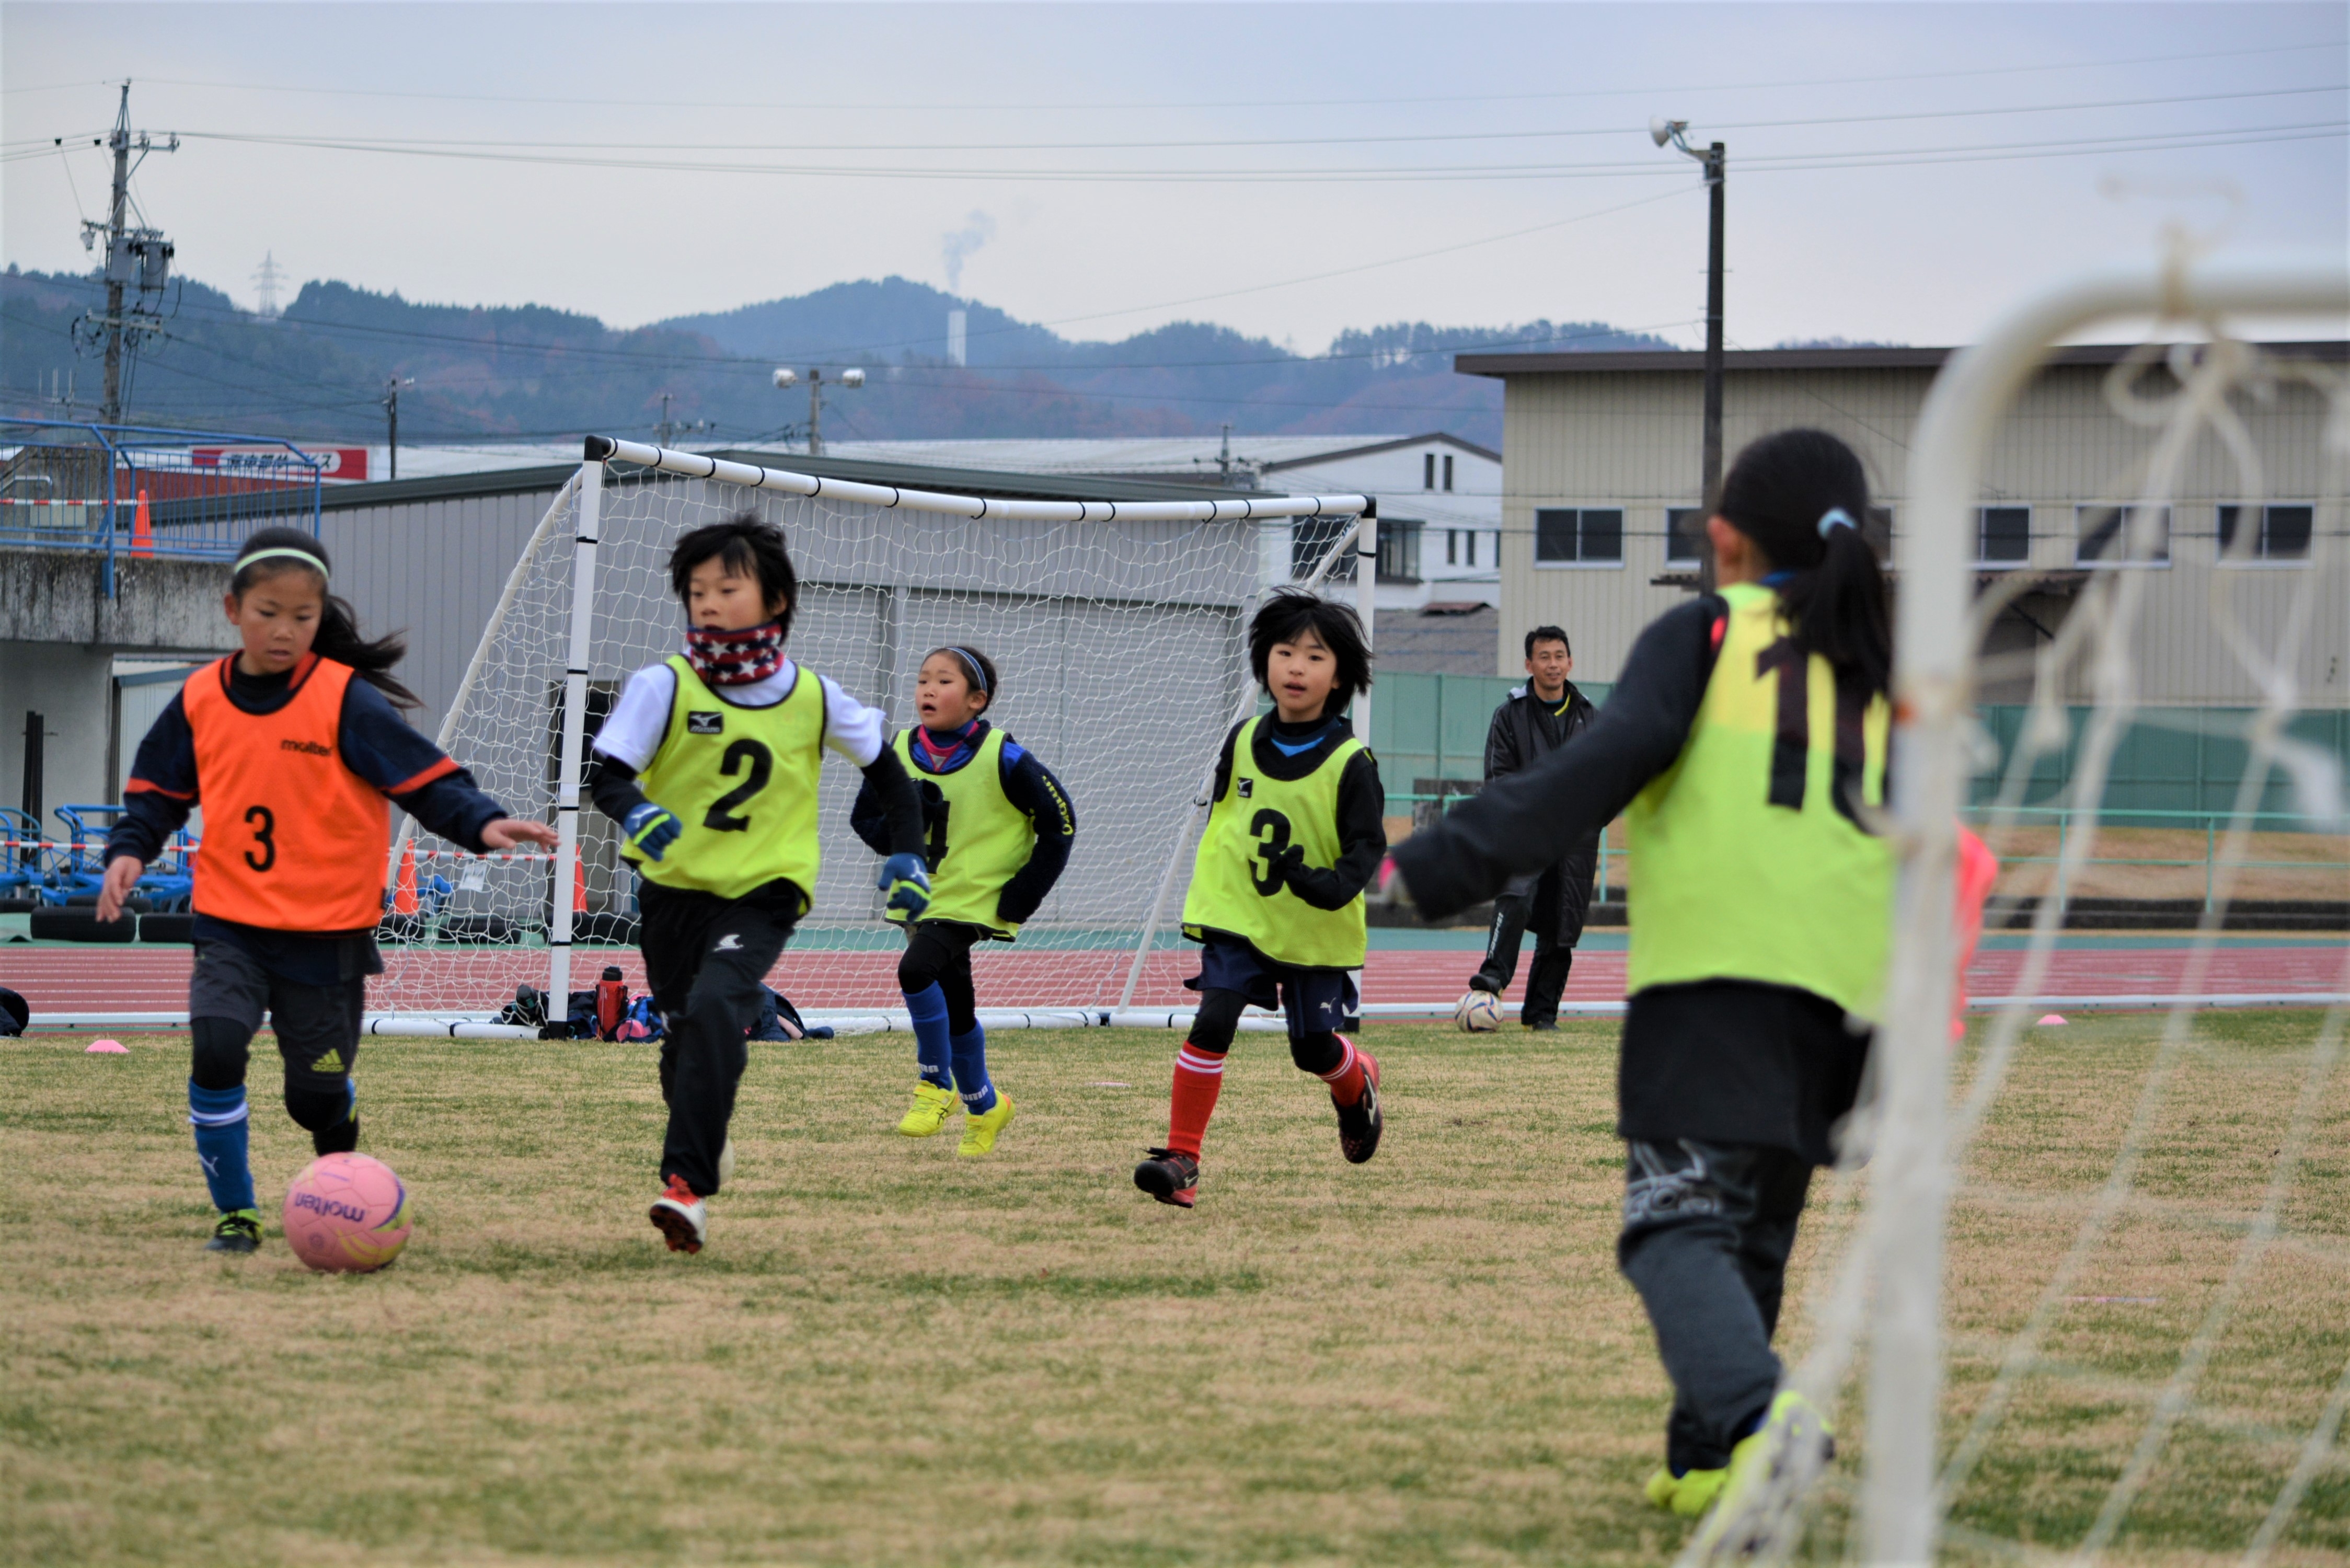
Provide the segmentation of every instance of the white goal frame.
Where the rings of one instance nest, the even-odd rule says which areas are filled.
[[[2350,274],[2339,256],[2306,255],[2199,261],[2179,254],[2161,262],[2095,270],[2048,289],[2009,311],[1939,372],[1921,410],[1910,472],[1916,525],[1907,533],[1896,654],[1892,824],[1900,863],[1887,1015],[1880,1033],[1881,1114],[1866,1234],[1877,1286],[1869,1332],[1866,1453],[1860,1499],[1859,1559],[1881,1568],[1924,1568],[1936,1555],[1940,1516],[1936,1462],[1944,1348],[1941,1333],[1944,1232],[1953,1180],[1949,1157],[1949,1024],[1952,1004],[1957,827],[1970,770],[1966,737],[1974,699],[1972,514],[1991,441],[2009,406],[2061,341],[2097,324],[2138,317],[2184,323],[2238,312],[2331,314],[2350,311]]]
[[[582,463],[548,506],[542,531],[571,507],[575,532],[560,749],[555,806],[556,829],[546,992],[553,1007],[570,992],[574,909],[561,891],[573,886],[577,867],[594,628],[602,490],[607,462],[797,496],[972,519],[1051,523],[1281,521],[1313,516],[1354,518],[1330,543],[1304,587],[1319,585],[1351,549],[1357,559],[1356,592],[1367,643],[1373,630],[1377,551],[1376,499],[1355,493],[1145,501],[1052,500],[988,497],[865,483],[775,469],[610,437],[590,436],[585,440]],[[1129,1012],[1134,988],[1158,929],[1177,867],[1172,860],[1147,917],[1118,1009],[983,1010],[990,1027],[1070,1027],[1138,1023],[1169,1027],[1189,1015],[1162,1009]],[[536,535],[520,554],[437,733],[438,744],[448,751],[463,719],[486,653],[498,639],[538,543]],[[536,1029],[442,1013],[425,1016],[370,1012],[365,1029],[373,1034],[499,1038],[536,1035]],[[417,825],[404,818],[387,860],[386,885],[391,888]],[[882,1012],[845,1020],[853,1029],[904,1028],[903,1015]],[[1370,695],[1358,693],[1351,713],[1357,733],[1368,735]],[[1176,848],[1177,860],[1196,826],[1196,810]],[[1253,686],[1243,699],[1241,718],[1254,708]]]

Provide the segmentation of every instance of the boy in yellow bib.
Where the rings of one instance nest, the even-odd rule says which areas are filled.
[[[1251,622],[1252,670],[1274,701],[1274,713],[1243,721],[1227,736],[1183,913],[1183,934],[1202,944],[1201,973],[1185,983],[1201,994],[1197,1015],[1175,1066],[1168,1140],[1135,1168],[1136,1186],[1162,1203],[1191,1209],[1196,1201],[1202,1137],[1218,1096],[1225,1059],[1247,1004],[1285,1009],[1294,1063],[1329,1085],[1344,1158],[1359,1165],[1375,1154],[1383,1127],[1378,1062],[1343,1033],[1358,1007],[1353,974],[1365,961],[1367,921],[1362,894],[1385,853],[1384,795],[1375,760],[1344,714],[1356,691],[1370,685],[1370,656],[1353,610],[1314,595],[1285,589],[1274,592]]]
[[[1854,1106],[1885,981],[1891,919],[1894,857],[1870,824],[1885,795],[1890,655],[1883,574],[1858,525],[1868,514],[1868,488],[1859,458],[1832,434],[1796,429],[1754,441],[1731,467],[1708,524],[1721,588],[1661,616],[1637,639],[1608,702],[1578,742],[1501,781],[1394,852],[1397,879],[1423,914],[1440,917],[1479,900],[1623,814],[1631,853],[1629,989],[1619,1074],[1619,1126],[1628,1154],[1618,1264],[1644,1300],[1676,1397],[1667,1427],[1667,1463],[1647,1484],[1650,1502],[1704,1522],[1704,1545],[1741,1551],[1751,1544],[1748,1501],[1773,1472],[1814,1469],[1834,1453],[1826,1424],[1798,1391],[1783,1390],[1771,1343],[1811,1171],[1834,1160],[1834,1128]]]
[[[671,580],[689,616],[686,652],[635,671],[596,739],[592,794],[598,807],[622,826],[623,854],[640,873],[641,947],[655,1002],[667,1021],[659,1069],[670,1115],[660,1168],[664,1189],[649,1214],[673,1251],[699,1252],[706,1238],[705,1199],[720,1189],[728,1162],[727,1129],[765,978],[809,903],[820,865],[816,791],[823,752],[828,748],[858,765],[886,811],[892,854],[881,875],[892,908],[919,913],[927,900],[919,800],[896,755],[883,744],[884,716],[785,656],[797,584],[780,531],[749,513],[681,535],[669,559]]]
[[[985,654],[963,645],[931,649],[918,670],[916,696],[919,722],[898,734],[892,747],[922,796],[931,901],[919,918],[889,914],[907,929],[908,946],[898,971],[916,1039],[920,1081],[898,1131],[909,1137],[934,1137],[959,1103],[968,1115],[957,1154],[970,1158],[988,1154],[1014,1114],[1014,1102],[990,1081],[983,1030],[976,1016],[971,953],[980,940],[1012,941],[1051,889],[1067,863],[1075,835],[1074,813],[1066,790],[1035,755],[983,717],[1000,691],[998,670]],[[851,825],[876,852],[888,853],[887,822],[879,796],[868,787],[857,799]]]

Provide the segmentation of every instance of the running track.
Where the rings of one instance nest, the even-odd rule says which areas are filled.
[[[36,1013],[172,1012],[184,1011],[191,951],[185,948],[10,945],[0,948],[0,983],[26,995]],[[2083,998],[2178,994],[2186,977],[2189,938],[2153,935],[2121,939],[2072,938],[2060,945],[2035,994]],[[1126,952],[989,950],[976,955],[975,976],[983,1006],[1104,1006],[1117,1003],[1129,960]],[[2339,938],[2222,940],[2194,992],[2276,996],[2345,991],[2345,945]],[[895,985],[895,954],[886,951],[786,951],[770,981],[803,1009],[901,1007]],[[1388,949],[1370,952],[1364,977],[1366,1003],[1448,1004],[1460,994],[1479,959],[1473,949]],[[495,1008],[521,983],[545,985],[546,954],[536,949],[425,957],[434,1004],[469,1009]],[[1605,948],[1578,953],[1567,993],[1569,1003],[1619,1002],[1624,995],[1625,953]],[[1153,953],[1133,1000],[1139,1008],[1187,1007],[1193,999],[1180,982],[1197,965],[1189,947]],[[1968,972],[1968,990],[1976,998],[2010,995],[2022,969],[2022,951],[2003,945],[1982,952]],[[572,984],[584,989],[608,962],[619,962],[636,990],[643,987],[641,962],[634,950],[580,949],[575,951]],[[384,981],[371,987],[370,1009],[384,1004]],[[1522,995],[1524,968],[1508,999]]]

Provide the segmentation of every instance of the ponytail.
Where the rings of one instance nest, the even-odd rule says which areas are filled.
[[[390,672],[407,652],[404,638],[397,632],[370,641],[362,636],[350,603],[328,592],[329,563],[325,548],[314,536],[296,529],[276,527],[256,531],[240,547],[228,592],[239,598],[262,580],[290,573],[301,573],[315,579],[324,603],[311,650],[316,655],[348,666],[400,709],[423,707],[422,701]]]
[[[1828,660],[1839,686],[1870,697],[1887,693],[1891,683],[1891,640],[1885,577],[1875,551],[1862,533],[1862,523],[1870,515],[1866,476],[1859,459],[1843,441],[1823,431],[1798,428],[1762,438],[1743,449],[1722,482],[1715,513],[1754,541],[1776,572],[1787,575],[1777,586],[1796,646]]]

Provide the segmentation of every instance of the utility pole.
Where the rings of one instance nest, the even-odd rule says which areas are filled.
[[[128,180],[136,166],[130,157],[134,146],[141,161],[156,146],[150,132],[130,130],[128,111],[129,80],[121,86],[117,121],[107,140],[113,158],[109,216],[103,226],[85,219],[83,239],[87,250],[101,232],[107,240],[103,373],[100,421],[107,425],[121,422],[121,385],[125,333],[124,290],[134,284],[141,295],[164,288],[173,249],[157,229],[130,226]],[[175,152],[180,142],[173,133],[162,150]]]
[[[1650,120],[1649,132],[1657,147],[1669,146],[1700,162],[1709,193],[1710,224],[1701,448],[1701,508],[1711,508],[1716,504],[1722,466],[1724,239],[1726,170],[1726,143],[1714,140],[1701,152],[1690,146],[1685,136],[1689,121],[1659,117]],[[1714,566],[1710,546],[1700,539],[1700,586],[1706,592],[1714,587]]]
[[[389,479],[396,481],[398,477],[398,410],[400,388],[415,386],[414,379],[393,376],[387,379],[385,392],[381,404],[388,415]]]
[[[809,456],[821,456],[823,451],[820,431],[823,379],[820,367],[808,369],[809,412],[807,429]],[[865,384],[866,373],[862,369],[853,367],[841,371],[838,385],[852,389],[860,388]],[[777,368],[773,374],[773,383],[778,389],[786,389],[797,383],[800,375],[790,368]]]

